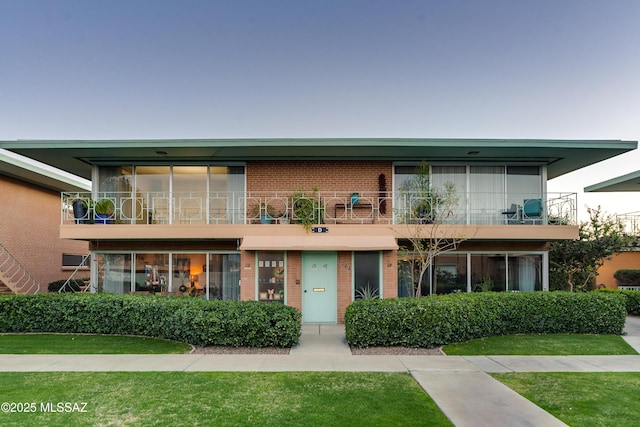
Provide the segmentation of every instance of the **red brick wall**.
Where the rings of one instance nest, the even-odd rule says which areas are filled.
[[[49,282],[68,278],[72,271],[62,271],[62,253],[83,254],[88,253],[88,242],[59,239],[59,231],[61,212],[61,198],[60,193],[0,175],[0,194],[2,194],[2,210],[0,222],[0,242],[25,268],[42,286],[41,291],[46,292],[46,288]],[[88,271],[79,277],[89,277]]]
[[[255,263],[256,255],[256,251],[241,251],[241,262],[240,269],[241,281],[240,300],[255,300],[256,298],[255,286],[256,280],[256,267]]]
[[[337,317],[338,323],[344,323],[344,316],[346,308],[353,300],[352,272],[353,270],[352,261],[353,259],[352,252],[338,252],[337,257],[337,279],[338,283],[337,294]]]
[[[382,272],[383,294],[383,298],[392,298],[397,297],[397,261],[398,263],[397,251],[384,251],[382,259]]]
[[[376,193],[379,189],[378,178],[380,174],[385,174],[388,191],[391,191],[392,163],[387,161],[260,161],[248,162],[246,168],[247,191],[291,191],[304,190],[311,191],[315,186],[321,191],[371,191]]]
[[[301,282],[302,278],[302,252],[298,251],[288,251],[286,257],[287,272],[286,275],[286,281],[287,304],[296,308],[301,311],[302,309],[302,286]]]

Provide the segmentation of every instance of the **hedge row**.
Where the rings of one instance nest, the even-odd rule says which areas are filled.
[[[625,323],[626,311],[623,295],[611,293],[529,292],[513,293],[486,293],[455,294],[417,298],[408,298],[360,300],[354,302],[346,309],[345,320],[346,338],[349,344],[358,347],[380,346],[433,347],[485,337],[523,333],[554,333],[621,334]]]
[[[633,315],[640,315],[640,291],[632,290],[603,289],[598,291],[598,292],[619,294],[623,296],[625,300],[625,304],[626,308],[628,314]]]
[[[614,274],[614,278],[622,285],[640,285],[640,270],[636,269],[623,269],[617,270]]]
[[[177,296],[148,296],[101,294],[55,294],[15,295],[0,298],[0,332],[47,332],[137,335],[161,338],[184,342],[200,346],[218,345],[264,347],[292,347],[298,343],[301,331],[300,314],[295,308],[281,304],[252,301],[208,301],[203,299]]]

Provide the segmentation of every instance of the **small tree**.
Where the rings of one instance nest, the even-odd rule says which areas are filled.
[[[407,180],[400,189],[400,195],[405,197],[405,206],[397,216],[404,227],[396,232],[410,242],[408,246],[401,247],[398,255],[409,263],[409,268],[405,270],[406,277],[412,285],[411,294],[415,297],[422,297],[422,285],[425,275],[434,261],[439,255],[457,249],[460,243],[466,240],[465,234],[449,226],[446,230],[441,229],[443,224],[454,222],[460,198],[456,192],[455,185],[451,182],[446,182],[442,188],[431,187],[428,163],[422,162],[416,170],[416,174]],[[429,294],[433,293],[431,288]]]
[[[565,289],[571,291],[589,291],[593,286],[598,268],[602,266],[605,260],[611,259],[612,255],[631,245],[635,239],[625,232],[624,224],[614,216],[605,214],[599,205],[596,209],[588,208],[589,220],[579,224],[579,240],[569,240],[552,242],[549,249],[550,273],[550,281],[553,289]]]

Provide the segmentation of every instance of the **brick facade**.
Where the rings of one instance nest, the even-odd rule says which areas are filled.
[[[295,191],[302,190],[311,191],[316,187],[321,191],[366,191],[377,192],[379,188],[379,175],[384,173],[390,190],[392,172],[392,163],[388,161],[258,161],[246,163],[246,185],[248,191]]]
[[[60,193],[0,175],[0,194],[2,194],[2,217],[0,229],[0,242],[41,285],[41,291],[46,292],[48,283],[68,278],[72,271],[62,269],[62,253],[81,255],[88,254],[88,243],[83,241],[64,240],[60,238],[59,230],[60,220]],[[89,277],[88,271],[81,277]]]

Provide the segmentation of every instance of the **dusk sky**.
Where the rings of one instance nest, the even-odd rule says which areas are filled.
[[[352,1],[266,0],[256,1],[68,0],[0,0],[0,140],[47,139],[352,137],[640,139],[640,0],[582,0]],[[635,152],[550,182],[549,191],[581,192],[584,186],[640,169],[640,152]],[[636,195],[580,195],[578,202],[620,213],[640,209]]]

